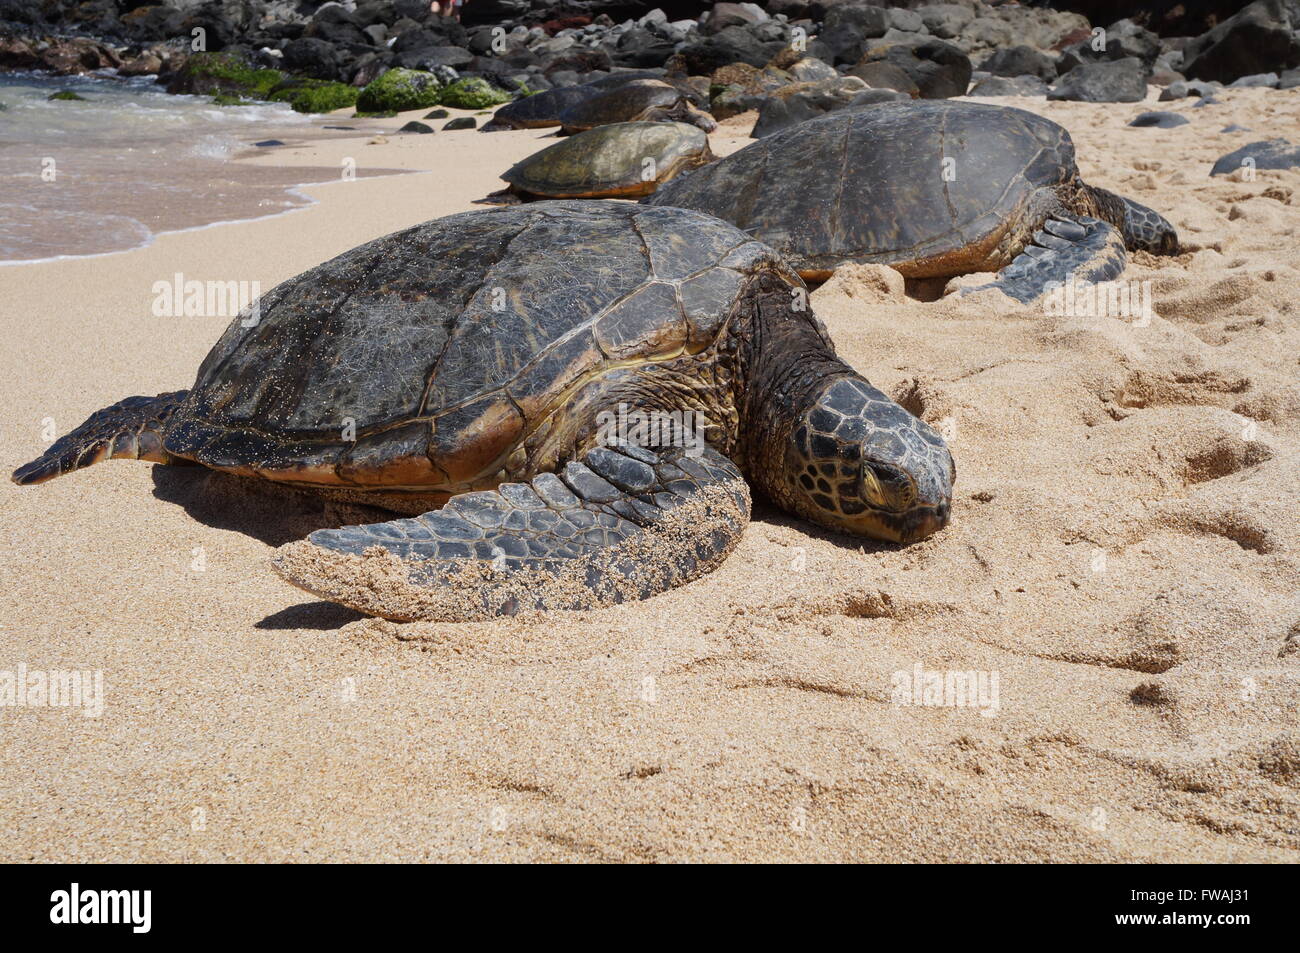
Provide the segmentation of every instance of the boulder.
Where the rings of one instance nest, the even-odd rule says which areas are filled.
[[[765,22],[770,18],[767,12],[754,3],[742,3],[720,2],[714,5],[709,13],[700,21],[699,30],[702,35],[711,35],[731,26],[747,27]]]
[[[1230,174],[1240,168],[1269,169],[1288,169],[1300,167],[1300,149],[1284,139],[1276,138],[1248,144],[1218,159],[1210,172],[1210,176]]]
[[[958,37],[962,31],[975,17],[974,12],[968,7],[955,4],[936,4],[917,8],[915,12],[921,17],[923,24],[930,34],[940,38],[947,39]]]
[[[809,53],[829,63],[836,64],[850,64],[860,60],[870,39],[883,37],[890,28],[889,12],[885,8],[856,0],[837,4],[828,10],[821,30],[809,46]]]
[[[437,105],[441,98],[443,85],[436,76],[431,73],[404,68],[396,68],[384,73],[364,88],[358,97],[357,110],[364,113],[396,112]]]
[[[955,46],[933,38],[924,38],[910,44],[898,43],[873,47],[865,53],[859,65],[875,62],[887,62],[902,69],[916,85],[921,98],[947,98],[966,94],[973,70],[969,57]]]
[[[792,84],[772,93],[762,105],[751,137],[760,138],[783,130],[796,124],[847,106],[855,96],[867,90],[867,84],[857,77],[845,76],[816,82]]]
[[[1145,71],[1149,73],[1161,51],[1159,37],[1129,20],[1125,19],[1112,24],[1099,34],[1092,35],[1066,48],[1057,63],[1058,71],[1063,74],[1084,63],[1092,63],[1136,58],[1143,63]]]
[[[1186,45],[1183,72],[1190,77],[1227,83],[1244,76],[1300,67],[1300,36],[1296,32],[1300,27],[1300,9],[1293,0],[1257,0]]]
[[[1222,88],[1219,84],[1188,80],[1171,82],[1160,94],[1159,101],[1171,101],[1193,95],[1200,97],[1212,96],[1218,89]]]
[[[900,67],[887,61],[876,61],[857,65],[847,74],[860,78],[871,88],[898,91],[910,98],[920,98],[920,90],[909,74]]]
[[[302,37],[288,43],[283,50],[283,61],[286,69],[320,79],[338,79],[341,75],[342,59],[335,47],[321,39],[309,37]]]
[[[1049,82],[1057,78],[1057,70],[1055,58],[1028,46],[1020,45],[997,50],[982,63],[981,69],[998,77],[1010,77],[1033,76]]]
[[[782,41],[762,41],[743,27],[731,26],[699,41],[685,45],[670,61],[679,71],[692,75],[707,75],[720,67],[731,63],[742,62],[758,67],[765,65],[786,46]]]
[[[1132,127],[1153,127],[1166,129],[1188,124],[1189,120],[1184,116],[1177,113],[1166,111],[1149,111],[1138,114],[1128,125]]]
[[[1142,60],[1134,57],[1124,59],[1080,64],[1064,75],[1047,95],[1048,100],[1061,100],[1091,102],[1138,102],[1145,98],[1147,70]]]

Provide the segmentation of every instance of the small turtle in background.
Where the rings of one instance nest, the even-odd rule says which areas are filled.
[[[945,100],[921,100],[832,113],[768,137],[661,188],[644,200],[645,204],[696,209],[726,220],[784,255],[805,280],[825,280],[841,263],[882,263],[914,278],[947,278],[977,272],[1001,272],[992,286],[1024,303],[1041,296],[1052,282],[1112,280],[1124,270],[1127,249],[1176,254],[1179,240],[1172,225],[1152,209],[1081,181],[1069,132],[1052,121],[1020,109]]]
[[[662,183],[714,160],[706,134],[699,128],[681,123],[632,122],[599,126],[563,140],[522,160],[501,176],[510,186],[488,198],[503,204],[547,198],[635,198],[651,194]]]
[[[556,127],[560,125],[560,116],[565,109],[598,95],[601,91],[589,86],[578,85],[552,88],[526,96],[502,106],[495,111],[493,118],[482,127],[482,131],[489,132],[513,129]]]
[[[646,71],[625,71],[573,86],[555,87],[526,96],[498,108],[489,122],[482,127],[482,131],[489,132],[510,129],[556,127],[561,126],[561,114],[570,107],[632,82],[660,78]],[[685,83],[675,86],[697,106],[707,105],[707,100],[695,93]]]
[[[614,87],[566,108],[560,115],[561,131],[566,134],[573,134],[603,125],[638,121],[659,122],[677,121],[692,124],[707,132],[716,131],[717,123],[709,114],[695,107],[687,93],[665,82],[657,80],[634,80]]]
[[[771,249],[709,215],[630,203],[569,201],[469,212],[429,222],[367,243],[279,285],[263,296],[258,320],[236,317],[202,364],[190,390],[126,399],[95,414],[12,475],[18,485],[39,483],[110,458],[189,463],[418,516],[320,531],[281,547],[273,565],[286,580],[322,597],[389,619],[466,620],[533,610],[590,608],[653,596],[712,571],[732,552],[749,518],[751,484],[788,512],[837,531],[906,543],[925,538],[947,523],[955,468],[942,438],[839,359],[798,278]]]

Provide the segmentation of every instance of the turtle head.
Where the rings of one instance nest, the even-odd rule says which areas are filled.
[[[1130,250],[1142,250],[1155,255],[1177,255],[1179,250],[1179,241],[1176,229],[1169,221],[1151,208],[1119,195],[1097,187],[1088,187],[1098,207],[1101,217],[1117,227],[1122,234],[1126,248]]]
[[[801,516],[831,529],[902,543],[920,541],[948,523],[955,466],[942,436],[859,376],[852,374],[834,377],[816,390],[790,432],[786,453],[787,500]]]

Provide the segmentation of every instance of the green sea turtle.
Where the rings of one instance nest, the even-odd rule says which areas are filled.
[[[1051,282],[1111,280],[1124,269],[1125,248],[1168,254],[1177,252],[1177,235],[1171,224],[1151,209],[1081,181],[1069,132],[1054,122],[1019,109],[942,100],[920,100],[839,111],[770,136],[662,188],[643,201],[653,206],[675,206],[708,212],[734,224],[784,255],[806,280],[824,280],[843,262],[885,263],[908,277],[948,277],[975,272],[1002,271],[994,286],[1024,302],[1040,296]]]
[[[624,83],[576,103],[563,110],[559,116],[563,133],[572,134],[606,124],[639,121],[677,121],[689,123],[711,133],[717,128],[717,123],[709,114],[695,107],[685,92],[663,81],[643,79]]]
[[[555,127],[561,124],[560,118],[565,109],[628,83],[661,77],[646,71],[622,71],[578,85],[555,87],[520,98],[497,109],[492,119],[483,127],[483,131],[499,131],[509,129]],[[684,83],[669,83],[683,93],[694,106],[707,105],[707,100]]]
[[[586,85],[575,85],[544,90],[506,104],[497,109],[492,119],[482,127],[485,132],[527,128],[541,128],[559,126],[561,113],[569,107],[598,95],[602,90]]]
[[[677,122],[632,122],[599,126],[563,140],[522,160],[501,176],[510,188],[493,196],[505,199],[506,193],[525,200],[540,198],[634,198],[650,194],[665,181],[714,160],[706,134],[697,127]]]
[[[367,243],[273,288],[254,311],[236,318],[203,362],[191,390],[125,400],[101,411],[12,476],[18,484],[38,483],[111,457],[202,465],[420,516],[315,532],[280,549],[274,564],[288,581],[328,599],[389,618],[471,619],[532,609],[584,608],[650,596],[709,572],[729,554],[749,516],[749,483],[791,513],[832,529],[906,543],[928,536],[948,521],[954,464],[941,437],[838,359],[799,279],[772,250],[709,215],[626,203],[563,201],[471,212],[436,220]]]

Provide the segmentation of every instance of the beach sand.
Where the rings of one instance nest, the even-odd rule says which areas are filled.
[[[1300,856],[1300,310],[1300,173],[1260,171],[1252,181],[1207,177],[1213,160],[1251,140],[1300,134],[1300,96],[1253,89],[1220,92],[1223,105],[1163,104],[1193,121],[1173,130],[1125,127],[1148,104],[1106,105],[999,99],[1055,118],[1074,134],[1084,178],[1153,206],[1175,222],[1188,249],[1178,258],[1132,260],[1124,279],[1151,283],[1150,320],[1052,315],[989,292],[930,303],[906,295],[895,272],[847,268],[812,296],[843,357],[947,435],[959,468],[952,524],[937,536],[902,550],[817,531],[761,502],[735,554],[712,576],[643,603],[592,612],[462,625],[379,621],[308,597],[268,570],[275,546],[357,514],[199,469],[110,462],[33,489],[1,485],[5,544],[0,555],[0,670],[102,670],[105,703],[98,719],[69,708],[0,707],[0,859],[7,861],[280,861],[545,860],[566,861],[1296,861]],[[173,277],[277,283],[377,235],[474,206],[509,165],[554,140],[537,130],[352,139],[270,150],[249,162],[422,171],[308,188],[319,204],[277,218],[160,236],[151,247],[111,256],[0,268],[0,458],[7,470],[40,454],[43,428],[63,433],[118,398],[186,387],[227,318],[154,318],[152,284]],[[996,675],[996,708],[903,704],[895,693],[919,671]],[[719,154],[746,144],[743,119],[713,136]]]

